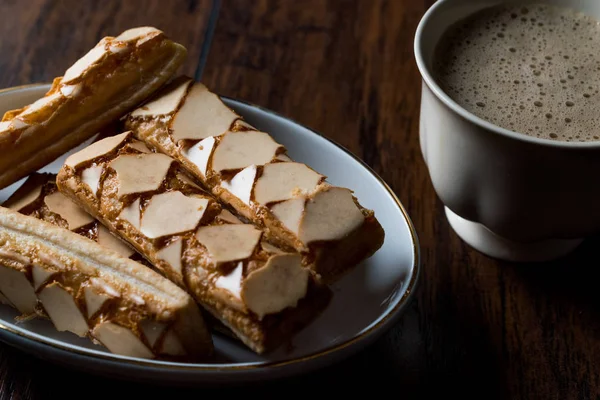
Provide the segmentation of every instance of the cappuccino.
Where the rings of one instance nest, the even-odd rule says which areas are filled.
[[[437,49],[434,59],[434,72],[438,83],[445,93],[465,109],[479,117],[506,129],[535,137],[571,142],[600,141],[600,21],[569,9],[543,4],[514,5],[506,4],[485,9],[456,24],[445,33]]]

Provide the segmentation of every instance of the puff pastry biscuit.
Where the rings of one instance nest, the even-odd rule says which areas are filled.
[[[50,223],[0,206],[0,299],[18,310],[24,319],[36,315],[49,317],[58,331],[68,331],[102,344],[112,353],[134,357],[187,360],[209,360],[213,352],[212,339],[197,305],[189,294],[156,272],[93,241]]]
[[[130,131],[99,141],[68,158],[57,176],[57,185],[59,190],[132,245],[166,276],[189,291],[204,308],[220,321],[250,348],[258,353],[266,352],[280,345],[313,320],[328,304],[331,294],[328,288],[317,283],[310,272],[310,260],[299,253],[281,250],[265,241],[262,232],[253,225],[244,223],[223,207],[213,196],[199,188],[186,174],[180,164],[167,155],[152,152],[141,142],[133,138]],[[99,171],[99,181],[92,184],[85,177],[90,175],[90,170]]]
[[[51,88],[46,95],[28,106],[5,113],[0,123],[0,189],[5,187],[37,170],[96,134],[103,128],[137,106],[166,82],[176,71],[188,53],[184,47],[170,40],[160,30],[150,27],[141,27],[125,31],[116,37],[106,37],[67,70],[62,77],[55,78]]]
[[[148,102],[130,113],[125,120],[126,128],[132,130],[135,136],[152,148],[176,159],[198,180],[219,199],[232,207],[241,215],[265,231],[270,242],[312,255],[315,276],[324,283],[332,283],[380,248],[384,239],[384,231],[373,212],[361,206],[351,190],[329,184],[324,176],[305,164],[294,161],[287,154],[287,150],[267,133],[252,127],[239,115],[224,104],[219,97],[204,85],[186,77],[178,77]]]

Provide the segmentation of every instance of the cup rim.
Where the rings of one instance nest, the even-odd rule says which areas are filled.
[[[422,17],[416,29],[414,41],[414,54],[417,66],[424,82],[437,98],[441,101],[454,112],[470,122],[478,126],[501,136],[507,137],[521,142],[550,147],[555,147],[569,149],[594,148],[600,147],[600,140],[596,141],[582,142],[571,142],[554,140],[534,137],[506,129],[491,123],[473,114],[461,106],[446,94],[436,82],[432,75],[423,58],[423,54],[421,50],[423,39],[423,33],[427,29],[431,16],[436,13],[438,9],[451,0],[438,0],[428,9]]]

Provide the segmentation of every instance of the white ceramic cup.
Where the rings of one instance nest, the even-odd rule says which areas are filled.
[[[466,111],[441,90],[432,73],[432,61],[435,48],[442,35],[451,24],[483,8],[509,1],[495,0],[440,0],[429,9],[422,19],[416,32],[414,48],[417,65],[423,78],[420,123],[420,140],[421,148],[435,191],[446,207],[446,214],[451,226],[464,241],[481,252],[495,258],[513,261],[546,261],[562,256],[577,247],[584,238],[600,231],[600,142],[563,142],[527,136],[498,127]],[[545,3],[569,7],[600,19],[600,0],[536,0]],[[529,3],[522,0],[519,5]]]

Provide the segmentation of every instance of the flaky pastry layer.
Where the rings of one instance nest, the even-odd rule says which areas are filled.
[[[67,331],[103,344],[112,353],[134,357],[188,360],[209,360],[213,352],[212,339],[196,304],[186,292],[154,271],[82,236],[33,217],[0,206],[0,299],[20,311],[23,319],[36,315],[49,317],[58,331]]]

